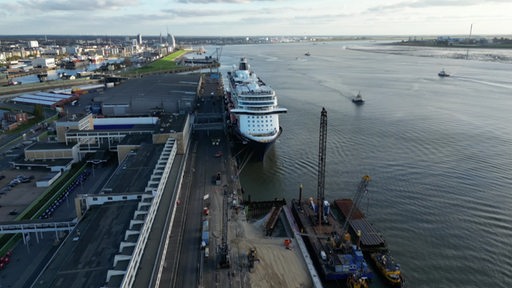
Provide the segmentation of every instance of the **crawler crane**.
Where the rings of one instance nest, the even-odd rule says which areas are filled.
[[[348,229],[349,223],[356,208],[365,194],[367,193],[367,186],[370,180],[370,176],[366,175],[362,177],[362,178],[354,195],[352,199],[352,205],[347,215],[341,230],[341,235],[332,235],[338,247],[343,246],[352,245],[350,240],[350,234],[348,233]],[[341,239],[340,236],[344,238],[345,243],[341,243]]]

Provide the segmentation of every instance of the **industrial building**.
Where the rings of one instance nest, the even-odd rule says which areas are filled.
[[[33,60],[32,61],[32,66],[36,68],[40,68],[55,69],[57,66],[55,60],[55,58],[37,58]]]

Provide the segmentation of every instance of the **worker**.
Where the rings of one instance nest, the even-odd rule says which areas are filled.
[[[285,248],[289,250],[291,250],[290,244],[291,246],[292,240],[290,239],[285,239]]]

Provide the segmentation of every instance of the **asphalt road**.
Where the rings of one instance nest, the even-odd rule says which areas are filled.
[[[223,212],[221,202],[212,203],[203,201],[204,196],[208,194],[210,198],[223,199],[223,186],[227,181],[227,161],[230,154],[229,148],[224,131],[197,131],[193,134],[183,179],[180,201],[169,242],[159,287],[213,287],[212,277],[202,277],[206,275],[213,275],[217,269],[217,262],[216,248],[220,241]],[[200,108],[199,113],[222,113],[221,101],[215,96],[206,96]],[[206,218],[209,222],[209,246],[210,255],[205,262],[204,252],[201,248],[201,235],[202,223]],[[222,182],[219,186],[213,181],[215,176],[219,171],[222,176]],[[203,214],[203,207],[210,205],[210,215]],[[222,156],[217,157],[218,151],[222,151]],[[222,285],[218,287],[230,287]]]

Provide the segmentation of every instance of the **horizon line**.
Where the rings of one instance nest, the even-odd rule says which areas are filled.
[[[357,34],[323,35],[319,34],[301,35],[293,35],[295,34],[287,35],[218,35],[214,36],[210,35],[177,35],[169,34],[175,37],[193,37],[216,38],[222,38],[235,37],[239,38],[256,37],[298,37],[302,38],[307,37],[373,37],[422,37],[429,36],[434,37],[451,35],[456,36],[467,36],[467,34],[397,34]],[[109,35],[101,34],[0,34],[0,37],[14,37],[39,36],[68,36],[107,37],[127,37],[132,36],[136,38],[137,34],[113,34]],[[471,36],[512,36],[512,34],[501,34],[477,34]],[[160,37],[160,35],[147,34],[145,37]],[[137,33],[143,36],[145,35],[141,33]]]

